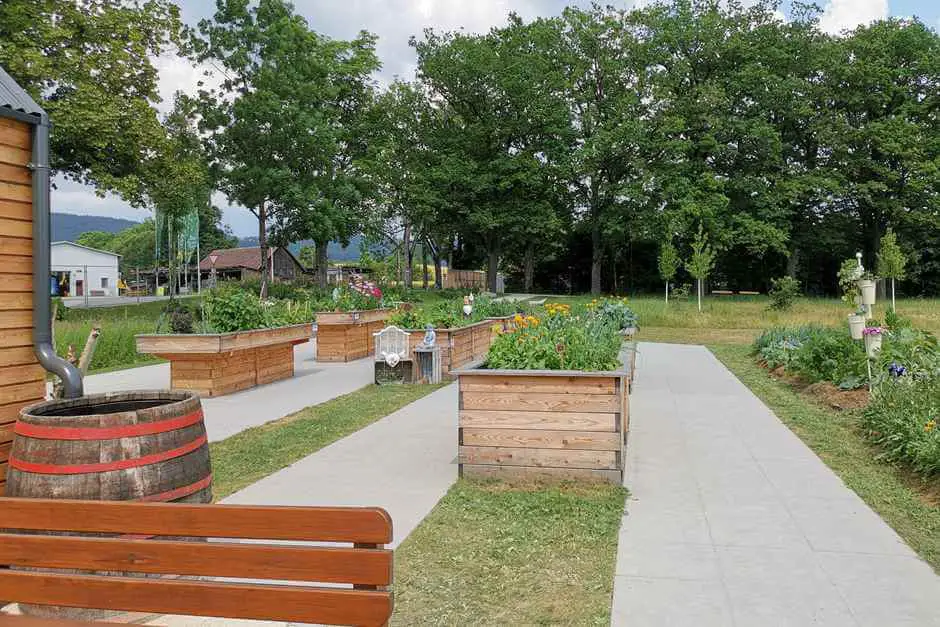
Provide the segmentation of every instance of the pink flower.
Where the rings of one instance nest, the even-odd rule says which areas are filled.
[[[879,335],[883,333],[884,329],[880,327],[865,327],[862,332],[864,336],[872,335]]]

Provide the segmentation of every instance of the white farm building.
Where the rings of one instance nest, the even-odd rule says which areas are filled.
[[[99,250],[66,241],[60,241],[51,243],[51,268],[50,287],[52,295],[64,297],[75,296],[118,296],[119,268],[120,254]]]

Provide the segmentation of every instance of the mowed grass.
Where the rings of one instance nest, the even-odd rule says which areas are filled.
[[[618,535],[626,494],[622,487],[609,485],[513,486],[497,483],[459,480],[396,552],[395,607],[391,625],[609,625]]]
[[[819,324],[828,326],[845,325],[847,317],[854,309],[839,299],[809,298],[798,298],[792,308],[783,312],[771,310],[767,296],[741,297],[706,297],[703,301],[703,311],[699,314],[695,300],[670,301],[668,307],[662,297],[639,296],[627,298],[629,305],[638,314],[641,330],[648,328],[680,328],[710,330],[729,329],[735,330],[752,329],[757,330],[779,325],[792,325]],[[916,327],[940,333],[940,299],[897,299],[897,309],[900,314],[911,319]],[[559,301],[591,302],[591,296],[557,297]],[[881,300],[876,306],[875,315],[883,319],[888,301]]]
[[[756,364],[747,346],[713,345],[709,349],[744,383],[852,489],[867,503],[925,560],[940,574],[940,508],[935,497],[940,490],[940,481],[925,482],[901,470],[876,459],[877,450],[866,441],[858,425],[858,413],[826,408],[786,384],[770,376],[768,372]]]
[[[224,440],[210,444],[213,473],[213,490],[215,499],[221,499],[309,455],[334,442],[363,428],[442,387],[441,385],[369,385],[364,388],[271,422],[245,430]]]

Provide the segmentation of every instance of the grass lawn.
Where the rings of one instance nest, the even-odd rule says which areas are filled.
[[[774,325],[800,325],[814,323],[832,326],[846,324],[846,317],[852,312],[850,307],[837,298],[799,298],[790,311],[783,312],[773,311],[768,308],[769,300],[765,296],[743,297],[706,297],[703,301],[703,312],[699,314],[695,301],[671,301],[667,307],[662,297],[638,296],[627,299],[629,304],[639,317],[641,330],[650,327],[699,329],[708,331],[723,330],[763,329]],[[902,315],[911,319],[916,327],[935,332],[940,332],[940,299],[897,299],[897,309]],[[557,297],[561,301],[591,301],[591,296]],[[883,301],[875,310],[879,317],[884,315]]]
[[[459,480],[396,552],[395,609],[391,625],[609,625],[618,534],[626,495],[624,488],[609,485],[509,486],[505,484]]]
[[[211,443],[210,449],[213,471],[213,490],[215,499],[221,499],[285,467],[429,394],[443,386],[419,385],[370,385],[361,389],[263,425],[248,429],[219,442]]]
[[[90,373],[106,372],[136,366],[157,363],[162,361],[151,355],[136,353],[134,335],[153,333],[166,301],[155,301],[138,304],[131,304],[112,307],[67,309],[65,319],[56,321],[54,325],[56,350],[60,355],[65,356],[69,345],[73,345],[77,355],[82,351],[89,333],[94,325],[100,325],[101,332],[90,368]]]
[[[747,346],[711,345],[710,350],[744,383],[773,410],[778,417],[796,434],[900,535],[915,551],[940,574],[940,508],[937,497],[940,487],[937,482],[927,483],[901,470],[874,459],[877,452],[865,439],[858,427],[858,415],[854,412],[829,409],[772,377],[754,362]]]

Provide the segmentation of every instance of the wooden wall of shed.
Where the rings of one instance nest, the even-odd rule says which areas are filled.
[[[27,166],[31,159],[31,129],[29,125],[0,117],[0,494],[4,493],[7,465],[13,437],[13,425],[22,406],[43,400],[45,392],[45,373],[35,358],[32,346],[32,203],[31,172]]]

